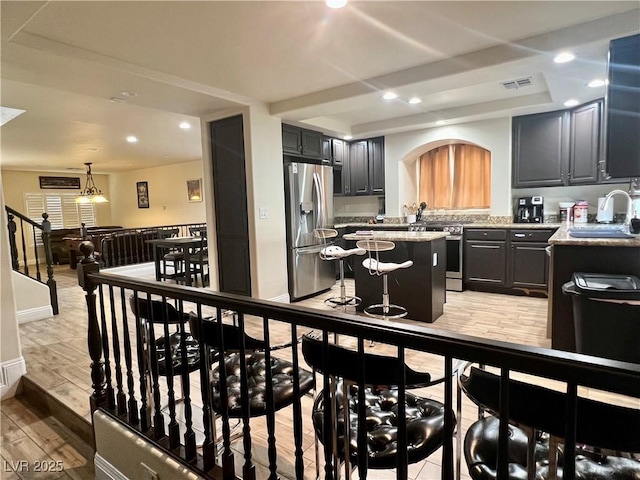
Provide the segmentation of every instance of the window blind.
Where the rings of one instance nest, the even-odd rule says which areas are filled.
[[[77,194],[65,193],[60,194],[50,193],[25,193],[25,204],[27,216],[38,223],[42,222],[42,213],[46,212],[52,229],[71,228],[79,228],[83,222],[87,227],[96,226],[95,205],[91,203],[85,204],[77,204],[75,201]],[[36,234],[38,246],[42,244],[40,236]],[[32,234],[29,238],[33,238]]]

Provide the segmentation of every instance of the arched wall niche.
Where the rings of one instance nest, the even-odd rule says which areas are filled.
[[[405,174],[401,174],[399,178],[404,179],[404,185],[402,189],[407,199],[402,203],[411,203],[414,201],[419,202],[423,199],[418,199],[418,169],[419,167],[418,160],[420,156],[429,151],[446,145],[459,144],[464,144],[476,146],[492,152],[488,146],[458,138],[448,138],[427,142],[412,149],[399,160],[399,169]]]

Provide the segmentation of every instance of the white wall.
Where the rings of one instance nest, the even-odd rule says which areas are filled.
[[[53,316],[53,310],[51,304],[50,292],[48,286],[22,274],[16,272],[12,272],[12,280],[14,288],[17,319],[19,324],[39,320]]]
[[[8,230],[2,227],[0,235],[0,398],[7,398],[14,395],[20,378],[25,371],[24,360],[21,355],[21,348],[14,295],[14,289],[11,277],[12,273],[10,257]],[[4,194],[4,188],[0,198],[2,225],[7,225]],[[0,181],[2,180],[0,173]]]
[[[68,177],[80,177],[83,189],[86,177],[86,173],[71,174],[63,174],[56,172],[39,171],[39,172],[30,171],[8,170],[2,169],[2,183],[6,205],[13,208],[21,213],[26,214],[24,193],[70,193],[79,194],[80,190],[76,189],[40,189],[39,184],[39,177],[44,175]],[[111,225],[111,210],[109,202],[104,204],[96,204],[96,215],[97,225]],[[97,187],[101,189],[107,198],[111,199],[111,195],[109,187],[110,182],[109,175],[92,174]],[[42,218],[32,219],[40,223]]]
[[[386,136],[385,141],[385,183],[387,216],[403,216],[402,205],[408,202],[418,201],[415,164],[420,155],[430,149],[427,144],[452,140],[458,140],[475,144],[490,151],[492,163],[491,188],[491,203],[490,214],[494,216],[511,215],[511,118],[502,118],[491,120],[439,127]]]
[[[249,222],[252,280],[252,295],[257,298],[266,299],[279,299],[286,295],[288,290],[285,213],[284,173],[282,150],[282,129],[280,119],[270,116],[267,108],[262,106],[252,106],[244,120],[245,132],[245,150],[247,169]],[[268,218],[259,218],[259,209],[267,209]]]
[[[110,175],[109,181],[111,216],[112,224],[130,228],[204,222],[208,199],[206,190],[203,184],[203,202],[189,202],[187,194],[187,180],[198,179],[204,179],[203,164],[200,160],[180,164],[141,169]],[[149,208],[138,208],[136,183],[140,181],[148,181]]]
[[[267,107],[259,105],[249,107],[228,111],[202,118],[203,155],[206,188],[212,197],[207,206],[207,220],[210,238],[215,238],[215,206],[213,202],[213,185],[211,155],[209,149],[209,122],[242,114],[245,144],[245,154],[247,178],[247,200],[252,290],[252,296],[256,298],[278,300],[286,300],[288,290],[286,249],[283,161],[282,157],[281,120],[270,116]],[[209,249],[212,268],[217,272],[217,252],[212,244]],[[259,219],[259,211],[262,207],[268,211],[268,218]],[[218,289],[217,278],[211,278],[211,288]]]

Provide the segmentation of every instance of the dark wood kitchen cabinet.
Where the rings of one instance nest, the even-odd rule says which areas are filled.
[[[385,190],[384,183],[384,137],[379,137],[371,139],[355,141],[350,144],[349,153],[350,195],[384,195]]]
[[[321,160],[323,156],[323,137],[322,133],[297,127],[290,125],[282,124],[282,139],[283,153],[292,155]]]
[[[640,177],[640,108],[640,33],[629,37],[612,40],[610,44],[607,95],[606,122],[607,126],[606,175],[615,178]]]
[[[549,239],[555,232],[556,228],[499,228],[477,229],[467,228],[464,233],[465,241],[464,271],[465,284],[468,288],[503,293],[518,293],[516,292],[546,294],[548,282],[548,268],[549,262],[546,249]]]
[[[567,181],[568,185],[589,184],[598,183],[598,170],[603,157],[602,140],[602,133],[603,101],[599,100],[576,108],[570,111],[570,143],[569,168],[567,174]]]
[[[565,184],[565,173],[567,169],[569,153],[568,111],[555,111],[545,113],[515,117],[513,117],[512,124],[513,150],[513,188],[520,188],[548,186],[561,186]]]
[[[465,281],[468,286],[475,285],[479,286],[484,285],[502,286],[506,285],[507,277],[506,261],[507,231],[503,229],[467,229],[464,233],[466,239],[465,243],[464,258]]]
[[[547,254],[548,240],[553,234],[555,230],[511,229],[510,234],[510,246],[508,254],[509,280],[507,286],[516,289],[520,289],[528,293],[531,289],[546,292],[548,283],[548,271],[549,259]]]
[[[599,99],[572,109],[515,117],[512,124],[513,144],[513,188],[519,188],[596,184],[599,180],[599,170],[603,157],[603,100]]]

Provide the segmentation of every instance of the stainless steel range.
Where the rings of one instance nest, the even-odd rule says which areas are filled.
[[[446,284],[446,289],[452,291],[463,291],[463,285],[463,224],[468,222],[421,221],[409,224],[409,231],[440,231],[450,233],[447,237]]]

